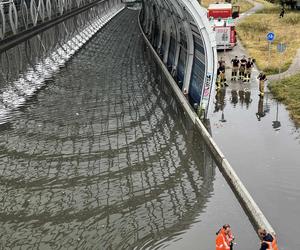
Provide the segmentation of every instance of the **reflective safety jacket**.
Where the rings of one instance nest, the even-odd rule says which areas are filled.
[[[222,228],[219,232],[216,238],[216,250],[230,250],[230,243],[225,233],[225,230]]]
[[[267,234],[267,236],[265,236],[263,241],[262,242],[262,246],[263,250],[264,248],[263,245],[267,245],[267,248],[264,249],[268,250],[278,250],[278,249],[275,237],[270,234]]]

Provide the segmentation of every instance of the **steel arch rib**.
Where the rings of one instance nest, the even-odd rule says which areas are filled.
[[[148,35],[152,33],[151,26],[153,24],[155,16],[154,16],[152,7],[154,4],[158,17],[157,24],[160,25],[160,30],[157,35],[159,40],[158,44],[158,50],[163,47],[163,60],[164,64],[167,64],[169,56],[170,43],[170,39],[172,32],[176,41],[174,52],[174,61],[172,61],[172,65],[167,65],[173,67],[173,73],[177,68],[181,46],[180,44],[181,28],[185,34],[187,45],[186,43],[187,56],[185,63],[183,88],[189,90],[191,82],[196,82],[192,72],[194,63],[196,57],[194,45],[194,36],[199,37],[203,44],[204,52],[200,52],[204,57],[205,71],[201,75],[202,82],[199,83],[199,88],[196,93],[199,98],[197,102],[199,101],[202,108],[207,111],[211,91],[216,80],[217,63],[216,44],[214,34],[207,19],[206,12],[199,4],[196,0],[165,0],[161,1],[157,0],[144,1],[144,14],[147,18],[146,19],[145,31]],[[165,32],[165,36],[163,39],[163,32]]]
[[[214,85],[216,80],[217,64],[217,60],[216,43],[214,34],[207,19],[205,10],[202,8],[196,0],[179,0],[184,4],[189,12],[193,18],[198,28],[198,29],[202,36],[205,49],[206,68],[205,77],[202,90],[200,104],[203,108],[207,112],[211,91]],[[205,96],[203,95],[206,90],[208,95]]]

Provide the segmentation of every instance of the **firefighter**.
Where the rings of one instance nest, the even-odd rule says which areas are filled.
[[[220,70],[218,66],[217,73],[216,86],[216,90],[220,89],[221,87],[220,74]]]
[[[265,81],[267,80],[266,76],[264,72],[262,72],[258,75],[257,79],[259,79],[259,89],[260,93],[259,96],[263,97],[264,95],[264,89]]]
[[[262,228],[258,229],[258,233],[259,237],[261,240],[261,246],[260,250],[278,250],[278,247],[276,241],[275,236],[274,236],[269,233],[267,233],[265,229],[260,229]]]
[[[231,80],[237,80],[237,74],[239,66],[240,61],[239,60],[237,56],[235,56],[235,58],[231,60],[232,66],[232,75]]]
[[[240,61],[239,75],[239,79],[244,80],[245,72],[245,71],[247,60],[245,56],[243,56],[243,57]]]
[[[250,58],[248,58],[248,61],[246,63],[245,75],[244,82],[249,82],[251,77],[251,72],[254,65],[254,60],[255,62],[254,58],[253,60]]]
[[[219,65],[218,72],[218,77],[217,82],[218,82],[217,86],[218,84],[217,88],[224,87],[224,86],[226,87],[229,85],[226,83],[225,72],[225,65],[223,64],[222,63],[220,67]]]
[[[233,246],[233,243],[234,237],[231,230],[230,225],[226,224],[215,234],[217,234],[216,241],[216,250],[232,250]]]
[[[216,79],[217,90],[219,90],[222,86],[223,88],[222,84],[222,81],[221,80],[223,77],[223,73],[220,68],[220,66],[217,70],[217,81]]]
[[[218,62],[218,67],[219,67],[223,65],[225,66],[225,61],[221,56]]]

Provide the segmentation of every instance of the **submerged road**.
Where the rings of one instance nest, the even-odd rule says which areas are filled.
[[[283,104],[276,102],[266,86],[264,99],[259,97],[257,70],[253,70],[251,82],[244,83],[240,81],[230,81],[232,69],[228,68],[226,74],[229,86],[216,93],[215,97],[211,99],[210,111],[209,115],[213,137],[230,162],[250,193],[272,225],[278,235],[279,249],[300,249],[300,242],[298,238],[300,218],[298,214],[300,210],[300,184],[299,180],[300,170],[299,156],[300,148],[300,131],[289,117],[288,112]],[[246,51],[238,46],[231,51],[224,53],[220,52],[218,57],[222,56],[229,67],[232,57],[246,55]]]
[[[184,119],[179,108],[159,70],[148,54],[138,28],[136,11],[124,10],[107,25],[82,49],[38,92],[20,108],[14,111],[9,120],[0,126],[0,200],[1,204],[0,221],[0,249],[7,249],[173,249],[215,249],[215,233],[222,224],[230,223],[236,235],[237,244],[244,250],[256,250],[259,242],[249,221],[216,166],[201,138]]]

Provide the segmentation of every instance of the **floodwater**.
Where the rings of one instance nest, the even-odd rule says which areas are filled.
[[[210,114],[211,128],[213,137],[265,215],[278,235],[279,249],[300,249],[299,230],[300,219],[299,215],[300,207],[300,163],[299,159],[300,147],[300,130],[295,126],[283,104],[276,102],[266,87],[264,99],[259,97],[257,76],[258,72],[254,69],[252,79],[249,83],[235,82],[229,82],[229,87],[218,92],[211,99]],[[237,46],[233,51],[218,54],[224,57],[229,67],[230,61],[236,55],[240,57],[246,53]],[[227,69],[227,79],[230,79],[231,70]]]
[[[236,241],[240,249],[251,250],[258,248],[258,240],[250,222],[220,173],[202,140],[187,121],[158,69],[148,54],[137,25],[137,11],[125,10],[111,21],[52,78],[46,82],[44,87],[11,114],[9,119],[0,126],[0,199],[1,203],[0,226],[0,249],[184,249],[215,249],[215,232],[225,223],[230,223],[236,235]]]

